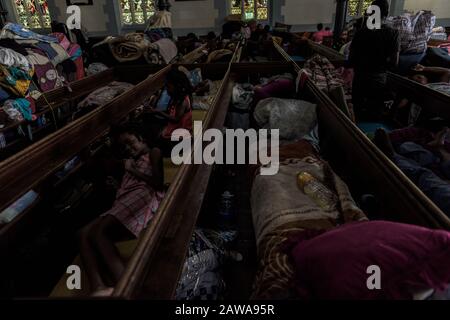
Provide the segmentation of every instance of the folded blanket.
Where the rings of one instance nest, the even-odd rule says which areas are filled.
[[[120,37],[114,38],[108,41],[109,46],[112,54],[117,61],[122,62],[133,61],[138,59],[142,56],[149,46],[150,42],[144,38],[144,34],[133,33]]]
[[[115,81],[105,86],[98,89],[93,92],[81,102],[78,104],[78,108],[97,107],[104,105],[123,93],[133,88],[133,85],[128,83],[122,82],[117,82]]]

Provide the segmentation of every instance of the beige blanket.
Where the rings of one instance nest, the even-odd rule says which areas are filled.
[[[287,160],[281,163],[279,173],[274,176],[257,176],[254,181],[251,198],[252,212],[258,249],[259,264],[252,299],[285,299],[295,297],[292,285],[294,274],[293,268],[286,253],[282,250],[282,246],[289,237],[301,231],[308,230],[328,230],[344,222],[367,220],[363,213],[356,205],[346,185],[332,170],[327,163],[311,156],[301,159],[295,159]],[[339,199],[337,210],[329,211],[324,211],[308,196],[303,193],[297,185],[297,173],[306,171],[325,183],[331,190],[335,191]]]

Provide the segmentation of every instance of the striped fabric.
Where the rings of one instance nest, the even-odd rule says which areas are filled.
[[[408,13],[401,16],[391,17],[386,20],[387,25],[399,31],[400,35],[401,49],[401,54],[419,54],[425,52],[427,48],[427,43],[430,39],[434,27],[436,22],[436,16],[429,11],[421,11],[413,15]]]

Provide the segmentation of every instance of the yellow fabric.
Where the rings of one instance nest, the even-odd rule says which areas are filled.
[[[0,85],[8,89],[14,94],[18,96],[24,97],[28,90],[31,82],[31,80],[21,79],[15,79],[16,82],[15,85],[9,84],[7,80],[8,77],[11,77],[11,73],[9,72],[8,68],[2,65],[0,65]],[[28,73],[30,77],[30,79],[33,77],[34,73],[34,68],[31,68]]]

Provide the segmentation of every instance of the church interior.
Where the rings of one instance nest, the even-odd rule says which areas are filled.
[[[8,299],[101,299],[201,301],[319,300],[450,300],[450,0],[0,0],[0,297]]]

